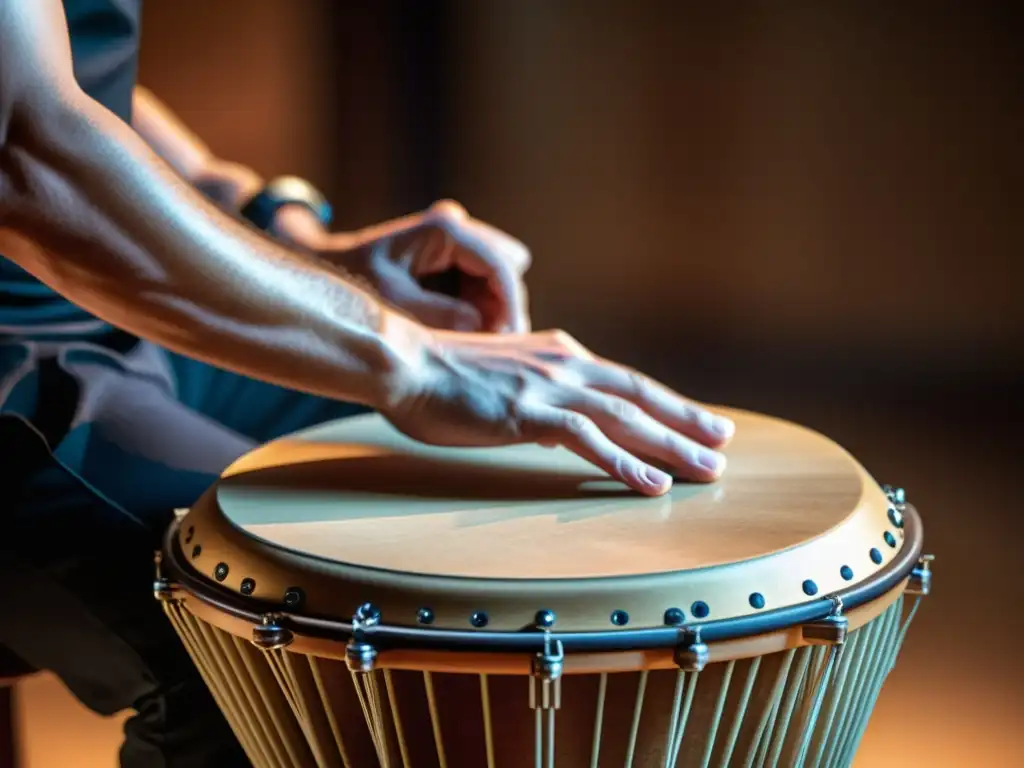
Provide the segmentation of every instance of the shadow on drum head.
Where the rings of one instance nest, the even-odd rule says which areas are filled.
[[[264,491],[285,490],[298,494],[315,494],[319,492],[456,500],[521,502],[555,500],[625,498],[637,495],[621,484],[610,480],[601,481],[593,475],[559,470],[540,472],[536,470],[491,464],[455,464],[441,460],[415,455],[386,454],[370,456],[320,460],[252,470],[232,476],[229,481],[232,488],[258,488]]]

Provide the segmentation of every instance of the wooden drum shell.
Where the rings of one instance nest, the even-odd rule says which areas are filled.
[[[265,541],[222,514],[216,487],[170,529],[162,556],[156,594],[255,766],[262,768],[437,766],[441,768],[577,768],[601,765],[668,766],[849,766],[921,596],[908,597],[908,578],[921,557],[921,521],[912,507],[899,504],[899,523],[875,482],[841,450],[833,451],[820,436],[787,434],[801,446],[791,454],[791,467],[823,451],[821,479],[840,479],[850,511],[786,547],[738,563],[602,579],[460,579],[323,559]],[[540,607],[559,609],[550,637],[566,647],[555,707],[532,707],[531,687],[545,702],[533,665],[544,634],[524,627]],[[359,635],[376,648],[372,663],[360,672],[346,647],[353,637],[352,613],[364,594],[385,606],[381,622]],[[828,642],[809,630],[840,603],[847,632],[844,643]],[[678,652],[698,627],[707,646],[707,666],[681,669]],[[252,640],[262,621],[281,627],[288,642],[277,648],[257,647]],[[468,627],[467,616],[482,599],[489,599],[491,626]],[[706,597],[719,613],[696,621],[690,606],[694,596]],[[437,626],[416,625],[417,607],[428,603],[437,607]],[[628,606],[633,623],[611,627],[607,621],[611,606]],[[666,606],[683,605],[685,627],[665,626]],[[754,606],[751,584],[764,589],[772,604]],[[839,564],[855,562],[857,579],[839,575]],[[812,591],[798,577],[810,572],[823,586]],[[301,585],[299,604],[287,604],[291,584]],[[756,416],[747,415],[749,432],[761,426]],[[239,463],[242,471],[255,465],[251,457]],[[335,450],[326,442],[314,451]]]
[[[802,753],[807,765],[849,766],[887,673],[893,666],[907,626],[902,584],[849,615],[853,628],[843,646],[802,645],[796,630],[710,645],[711,663],[700,673],[676,671],[669,652],[594,654],[568,657],[556,719],[555,764],[561,768],[598,765],[664,766],[666,754],[676,754],[676,766],[733,765],[795,765]],[[429,766],[511,768],[535,765],[536,714],[528,705],[528,657],[399,651],[381,654],[375,671],[365,676],[348,671],[341,642],[299,637],[287,650],[260,651],[248,641],[253,624],[228,616],[197,599],[183,596],[164,605],[255,766]],[[372,735],[377,722],[385,745],[378,754]],[[684,711],[690,687],[694,689],[688,711]]]

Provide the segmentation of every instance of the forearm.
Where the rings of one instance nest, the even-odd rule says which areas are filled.
[[[182,353],[254,377],[304,391],[377,405],[394,373],[394,357],[385,339],[387,314],[377,299],[340,275],[281,247],[225,214],[172,172],[133,131],[84,95],[59,109],[45,121],[13,118],[0,167],[3,207],[0,223],[0,252],[65,296],[107,322]]]
[[[260,190],[265,182],[255,170],[229,160],[217,157],[206,143],[186,126],[179,118],[148,89],[138,86],[134,89],[132,125],[139,136],[166,162],[180,175],[211,200],[230,213],[236,214],[248,200]],[[309,209],[299,206],[286,206],[280,210],[269,233],[288,245],[314,251],[327,232]]]

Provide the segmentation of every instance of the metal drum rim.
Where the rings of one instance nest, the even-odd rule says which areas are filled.
[[[613,652],[675,648],[680,642],[680,633],[699,628],[702,640],[707,643],[739,639],[782,630],[828,617],[835,609],[835,598],[840,598],[845,611],[859,607],[887,593],[909,576],[918,563],[923,551],[923,524],[915,508],[909,504],[904,507],[904,538],[897,556],[884,567],[863,581],[817,599],[748,616],[690,622],[685,625],[590,631],[506,631],[438,629],[379,623],[361,628],[361,638],[381,650],[441,650],[504,653],[537,652],[543,649],[546,637],[560,641],[566,652]],[[233,592],[210,581],[187,563],[177,532],[181,521],[175,519],[166,532],[162,553],[162,563],[165,573],[182,590],[215,609],[258,626],[267,614],[273,614],[276,623],[286,627],[297,636],[345,642],[354,635],[351,621],[293,613],[279,605],[243,600]]]

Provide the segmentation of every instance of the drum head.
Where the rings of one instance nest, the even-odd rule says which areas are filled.
[[[783,421],[746,412],[726,411],[737,423],[737,435],[726,451],[730,466],[716,484],[677,483],[670,494],[659,499],[638,496],[566,450],[525,446],[469,450],[431,447],[409,440],[377,414],[329,423],[271,442],[239,460],[189,514],[180,529],[182,550],[195,568],[236,592],[244,579],[256,582],[241,594],[274,602],[293,586],[310,612],[346,619],[364,601],[379,606],[388,623],[414,624],[427,613],[436,626],[514,628],[528,624],[539,609],[556,610],[561,628],[582,630],[661,625],[669,608],[681,612],[687,621],[737,617],[812,600],[869,578],[897,555],[903,535],[881,489],[846,451],[820,434]]]

